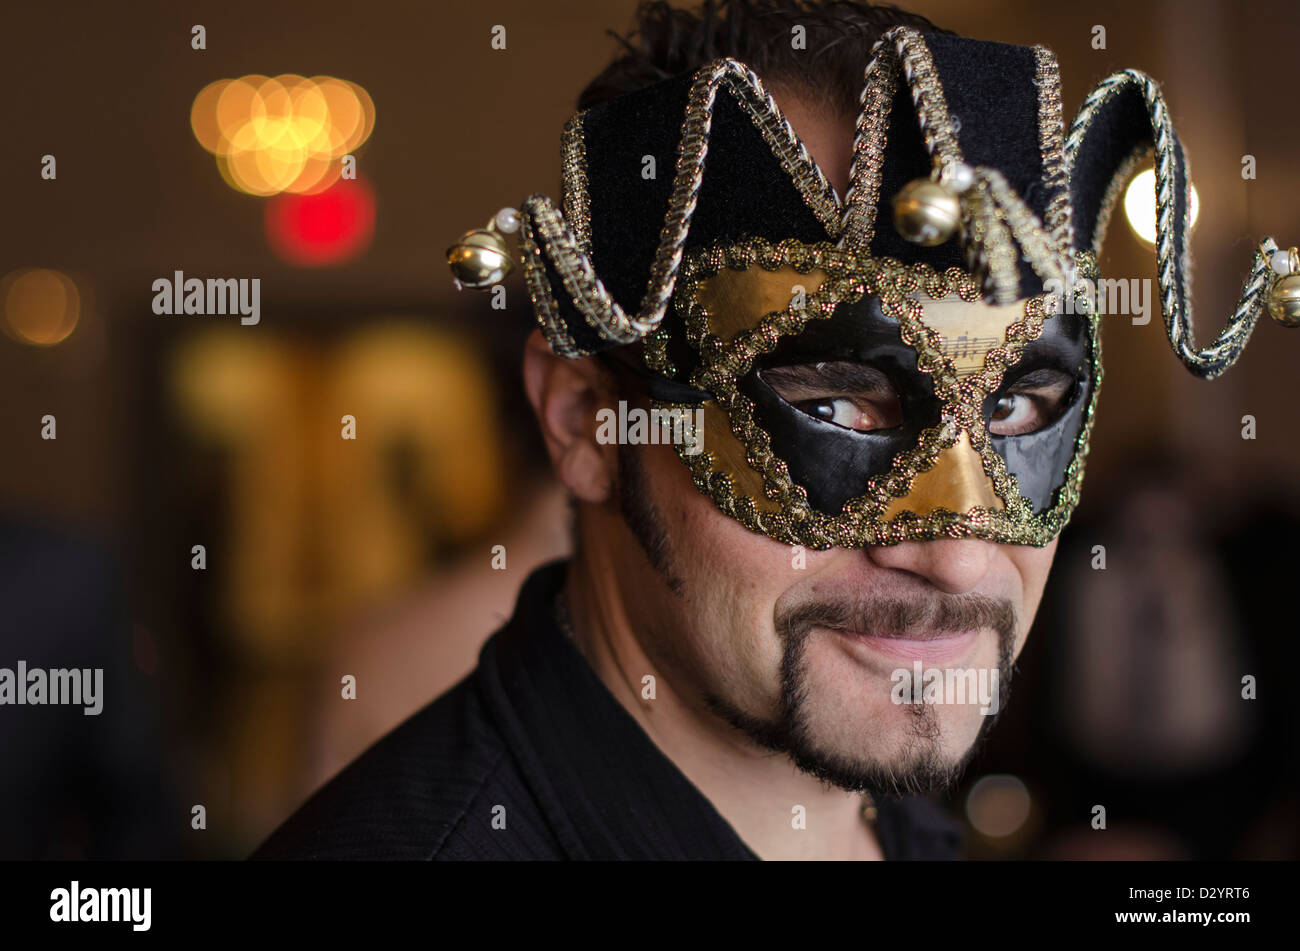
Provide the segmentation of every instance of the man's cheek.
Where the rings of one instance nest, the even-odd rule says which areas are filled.
[[[1020,576],[1022,588],[1022,602],[1026,614],[1032,617],[1040,601],[1052,566],[1059,541],[1059,536],[1047,546],[1040,549],[1023,546],[1006,546],[1014,568]]]

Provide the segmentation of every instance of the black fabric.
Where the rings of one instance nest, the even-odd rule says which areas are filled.
[[[1036,57],[1033,48],[927,33],[923,38],[930,51],[949,111],[958,128],[956,138],[967,164],[998,169],[1042,221],[1053,192],[1044,180],[1039,140],[1039,112]],[[889,117],[886,153],[882,171],[878,225],[870,247],[875,256],[929,264],[939,270],[965,264],[961,242],[955,238],[931,249],[906,241],[892,226],[892,199],[907,183],[931,174],[932,160],[925,150],[909,85],[900,79]],[[1020,264],[1022,298],[1043,293],[1042,281],[1022,257]]]
[[[995,42],[977,41],[939,34],[928,34],[923,37],[932,55],[951,117],[958,123],[957,139],[967,164],[998,168],[1014,189],[1041,220],[1045,217],[1051,194],[1044,180],[1039,137],[1039,88],[1036,84],[1037,58],[1033,48]]]
[[[583,118],[593,268],[617,302],[629,313],[639,312],[667,213],[692,74],[678,76],[588,109]],[[1033,48],[936,34],[924,34],[951,114],[961,124],[956,138],[968,163],[996,168],[1042,220],[1053,194],[1044,179],[1040,148],[1037,62]],[[702,180],[684,251],[737,242],[745,237],[794,238],[811,243],[830,238],[728,84],[717,90]],[[872,254],[944,268],[965,263],[961,241],[955,238],[933,249],[905,241],[892,226],[891,199],[910,181],[931,175],[932,162],[924,146],[908,84],[900,79],[889,117],[876,230],[871,245]],[[545,259],[556,297],[578,343],[589,350],[609,348],[586,325],[556,278],[552,261]],[[1021,298],[1043,293],[1042,283],[1027,262],[1020,260]],[[1082,213],[1094,215],[1101,194],[1086,187],[1091,206]],[[655,157],[655,177],[643,178],[645,156]]]
[[[553,620],[553,604],[564,581],[566,564],[559,561],[536,571],[526,582],[511,620],[484,645],[477,669],[458,685],[396,728],[308,800],[254,855],[254,859],[589,859],[752,860],[757,858],[711,804],[657,748],[611,694]],[[946,859],[958,857],[961,829],[941,808],[922,797],[880,801],[877,831],[887,859]],[[506,829],[492,829],[494,808],[505,807]]]
[[[692,75],[686,74],[620,97],[585,111],[583,124],[590,216],[591,258],[594,269],[616,301],[629,313],[638,312],[649,278],[651,265],[668,209],[681,131]],[[646,155],[655,157],[655,177],[643,178],[643,162]]]
[[[1089,249],[1105,235],[1098,234],[1100,209],[1105,195],[1124,162],[1137,151],[1148,152],[1154,148],[1154,135],[1149,111],[1141,90],[1135,83],[1119,90],[1097,108],[1083,135],[1071,174],[1071,191],[1075,225],[1074,237],[1076,249]],[[1184,227],[1188,196],[1188,173],[1186,156],[1181,141],[1171,127],[1171,142],[1174,155],[1174,180],[1172,184],[1174,200],[1173,241],[1173,261],[1176,274],[1182,274],[1182,261],[1187,238]],[[1178,281],[1179,308],[1185,313],[1188,303],[1183,282]]]
[[[674,178],[688,93],[694,74],[685,74],[587,110],[583,119],[591,226],[592,265],[616,300],[629,314],[639,311],[666,218]],[[778,239],[791,236],[814,243],[830,237],[802,198],[794,183],[738,101],[730,86],[723,83],[716,95],[701,183],[685,246],[687,251],[717,243],[731,244],[747,235]],[[646,155],[655,158],[655,177],[643,177]]]
[[[977,42],[939,34],[926,34],[925,41],[930,50],[947,100],[949,113],[960,125],[956,136],[967,164],[999,169],[1013,190],[1026,202],[1041,222],[1045,220],[1048,204],[1055,190],[1045,181],[1039,137],[1039,88],[1036,84],[1037,58],[1033,48],[994,42]],[[1019,295],[1022,299],[1044,292],[1042,281],[1022,255],[1019,261],[1021,279]]]
[[[692,73],[670,79],[587,110],[583,117],[590,223],[592,267],[618,304],[629,314],[639,313],[661,237],[671,195]],[[830,237],[727,84],[717,89],[702,179],[684,248],[685,252],[715,244],[731,244],[745,237],[796,238],[809,242],[826,241]],[[548,252],[543,258],[555,298],[579,346],[592,352],[612,346],[598,338],[571,302]],[[646,156],[655,158],[654,178],[644,177]]]
[[[804,199],[788,171],[784,169],[729,87],[724,86],[717,95],[701,189],[685,247],[689,250],[717,245],[731,245],[747,237],[765,238],[775,243],[788,237],[810,243],[829,240],[829,234]]]
[[[1127,86],[1111,96],[1109,100],[1096,109],[1079,145],[1070,181],[1074,220],[1074,237],[1076,250],[1090,250],[1095,239],[1103,200],[1112,180],[1122,164],[1138,147],[1151,145],[1152,137],[1150,121],[1140,90],[1135,86]]]
[[[876,224],[869,251],[876,257],[889,257],[906,262],[923,261],[938,269],[963,266],[964,258],[959,240],[951,240],[933,248],[925,248],[903,238],[893,224],[892,200],[906,185],[916,179],[930,177],[933,162],[925,148],[910,90],[906,82],[900,78],[889,116],[886,134],[886,154],[882,164]]]

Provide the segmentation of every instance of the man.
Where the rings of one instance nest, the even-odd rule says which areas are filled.
[[[1077,502],[1100,379],[1098,316],[1088,293],[1110,208],[1137,155],[1156,145],[1164,311],[1171,343],[1192,372],[1213,377],[1233,362],[1266,301],[1283,319],[1294,260],[1261,243],[1237,314],[1212,348],[1193,347],[1182,263],[1190,182],[1156,85],[1140,73],[1120,73],[1098,86],[1065,138],[1055,60],[1047,50],[959,39],[893,7],[771,1],[708,5],[697,15],[655,4],[642,7],[638,42],[590,86],[566,132],[563,207],[535,195],[450,249],[456,279],[475,288],[497,284],[511,265],[504,233],[519,231],[523,269],[540,327],[526,348],[524,380],[557,474],[576,502],[576,557],[528,579],[513,619],[487,643],[470,678],[389,735],[309,801],[257,854],[261,857],[520,858],[951,858],[960,852],[957,825],[920,794],[951,784],[1002,707],[1063,527]]]

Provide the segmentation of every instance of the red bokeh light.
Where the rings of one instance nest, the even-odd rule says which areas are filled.
[[[266,200],[265,226],[268,241],[276,254],[289,263],[303,267],[317,267],[338,264],[356,257],[368,247],[373,236],[375,217],[374,189],[363,179],[359,177],[353,180],[343,179],[319,194],[282,194]]]

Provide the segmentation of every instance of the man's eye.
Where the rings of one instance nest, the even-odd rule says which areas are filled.
[[[862,432],[902,426],[902,406],[898,393],[888,376],[873,365],[848,361],[824,362],[767,368],[760,372],[761,377],[789,405],[813,417],[835,425]]]
[[[884,407],[879,407],[869,403],[862,404],[848,397],[826,398],[800,401],[792,404],[796,408],[812,416],[845,428],[861,431],[889,428],[900,424],[898,420],[892,419]]]
[[[1056,421],[1068,406],[1075,391],[1074,379],[1059,373],[1040,385],[1027,385],[1023,382],[1017,384],[1017,389],[1003,394],[995,404],[988,430],[995,435],[1014,436],[1038,431]]]
[[[1026,394],[1017,393],[1004,396],[999,400],[992,415],[992,422],[989,427],[991,432],[1007,435],[1028,432],[1037,427],[1037,408],[1032,398]]]

